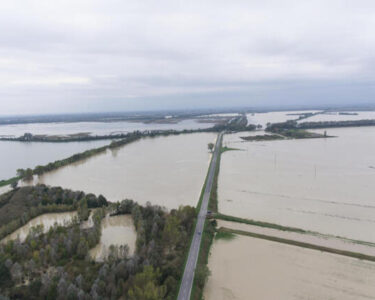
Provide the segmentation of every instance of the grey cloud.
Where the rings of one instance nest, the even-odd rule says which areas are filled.
[[[0,66],[0,114],[17,113],[34,113],[43,108],[43,112],[91,110],[118,110],[155,108],[168,106],[180,108],[234,105],[242,106],[292,104],[305,105],[374,102],[374,90],[371,83],[374,79],[375,21],[375,3],[371,1],[304,1],[220,1],[119,1],[115,0],[103,1],[31,1],[3,1],[0,5]]]

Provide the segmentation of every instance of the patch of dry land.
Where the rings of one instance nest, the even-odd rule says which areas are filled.
[[[352,300],[375,299],[375,263],[367,262],[342,256],[329,254],[317,251],[244,236],[235,236],[234,240],[215,240],[211,250],[211,255],[209,259],[209,267],[212,273],[207,282],[204,293],[204,299],[211,300],[254,299],[258,300],[285,299],[299,299],[320,300],[329,299]]]
[[[218,186],[218,198],[219,212],[223,214],[273,223],[364,241],[375,242],[375,206],[374,193],[375,171],[375,127],[359,127],[357,128],[346,128],[328,129],[327,134],[338,137],[327,139],[277,140],[273,141],[249,142],[242,141],[240,137],[249,133],[241,133],[225,135],[223,144],[229,147],[238,148],[243,151],[228,151],[222,154]],[[310,131],[324,134],[324,129]]]
[[[60,186],[74,190],[82,190],[88,193],[101,194],[111,201],[116,202],[126,198],[131,199],[143,205],[148,201],[153,204],[163,206],[169,209],[177,208],[181,205],[189,205],[196,206],[207,171],[211,155],[207,148],[207,144],[216,140],[217,135],[213,133],[197,133],[153,138],[145,138],[117,149],[109,150],[105,153],[94,156],[86,160],[53,171],[36,178],[34,183],[42,183],[53,186]]]

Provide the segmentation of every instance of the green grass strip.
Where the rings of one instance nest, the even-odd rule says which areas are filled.
[[[230,229],[223,227],[218,230],[218,232],[236,234],[267,240],[277,242],[309,249],[321,251],[339,255],[355,258],[362,260],[365,260],[375,262],[375,256],[366,255],[361,253],[354,252],[326,247],[298,241],[282,238],[255,233],[246,231]]]
[[[298,228],[279,225],[277,224],[253,220],[249,219],[245,219],[218,213],[214,215],[215,219],[240,223],[261,227],[274,229],[282,231],[296,232],[302,234],[308,234],[321,237],[328,238],[334,238],[350,242],[352,243],[375,247],[375,243],[367,242],[365,241],[355,240],[339,236],[336,236],[327,234],[323,234],[318,232],[306,230]]]

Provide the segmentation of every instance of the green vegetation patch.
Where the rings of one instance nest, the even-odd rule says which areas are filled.
[[[7,180],[1,180],[0,183],[0,187],[1,187],[12,184],[16,183],[21,178],[17,176],[18,177],[14,177]]]
[[[233,148],[225,146],[223,147],[221,147],[220,153],[223,153],[229,151],[241,151],[241,149],[237,148]]]
[[[218,213],[214,215],[215,219],[219,219],[221,220],[234,222],[247,224],[266,228],[277,229],[275,230],[294,232],[302,234],[308,234],[321,237],[328,238],[335,238],[353,243],[358,244],[367,245],[365,246],[375,247],[375,243],[368,242],[364,241],[350,239],[339,236],[335,236],[326,234],[319,233],[314,231],[306,230],[299,228],[284,226],[277,224],[241,218]]]
[[[282,136],[277,134],[267,134],[265,135],[261,135],[249,136],[239,137],[242,139],[246,141],[264,141],[281,140],[286,138]]]
[[[44,185],[39,185],[31,187],[24,187],[15,189],[0,196],[0,240],[25,224],[30,220],[44,213],[61,212],[76,210],[83,219],[88,217],[88,208],[93,208],[107,205],[107,200],[102,196],[97,197],[92,194],[86,194],[82,192],[75,192],[57,187],[50,188]]]
[[[130,199],[111,205],[112,215],[131,214],[137,234],[135,255],[129,255],[128,245],[110,246],[107,253],[107,257],[104,262],[95,262],[90,257],[89,250],[99,243],[101,236],[101,222],[109,210],[102,208],[96,209],[93,214],[93,226],[89,228],[80,226],[83,219],[87,217],[86,208],[90,202],[86,195],[86,203],[79,202],[78,208],[81,218],[76,218],[69,226],[54,226],[47,233],[43,233],[43,226],[38,226],[32,230],[24,242],[12,241],[0,245],[0,299],[13,299],[144,299],[155,300],[164,299],[171,300],[176,298],[178,290],[178,281],[182,277],[184,258],[187,247],[186,240],[192,233],[196,212],[194,207],[184,206],[169,212],[159,206],[146,205],[142,207]],[[55,192],[43,193],[47,202],[55,201],[59,199],[64,202],[71,198],[64,194],[58,194],[59,188]],[[80,192],[73,192],[78,198]],[[30,189],[26,196],[33,193]],[[35,196],[35,201],[40,198]]]
[[[351,257],[363,260],[371,261],[375,262],[375,256],[371,256],[360,253],[342,250],[321,246],[303,242],[282,238],[255,233],[246,231],[230,229],[226,228],[220,228],[218,232],[243,235],[267,240],[271,241],[300,247],[310,249],[326,252],[339,255]]]
[[[232,240],[237,236],[234,233],[220,230],[215,234],[215,240],[223,239],[224,240]]]
[[[216,219],[218,219],[226,221],[230,221],[234,222],[247,224],[262,227],[275,229],[283,231],[287,231],[301,233],[309,233],[311,232],[298,228],[284,226],[272,223],[265,222],[252,220],[250,219],[245,219],[218,213],[214,215]]]

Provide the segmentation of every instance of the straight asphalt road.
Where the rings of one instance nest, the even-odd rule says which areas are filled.
[[[178,300],[189,300],[191,295],[194,278],[200,247],[205,220],[206,218],[208,205],[213,183],[216,168],[216,164],[220,148],[223,131],[218,136],[215,147],[208,174],[207,183],[205,188],[201,206],[198,216],[197,222],[194,234],[190,248],[189,253],[184,272],[178,296]]]

